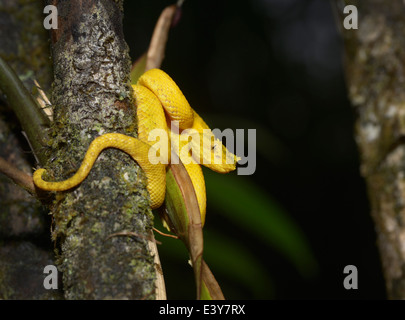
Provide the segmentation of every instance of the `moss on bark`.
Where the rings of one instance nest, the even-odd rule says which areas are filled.
[[[404,141],[405,131],[405,94],[404,89],[405,71],[405,8],[402,0],[385,1],[375,0],[367,1],[346,1],[346,4],[356,5],[359,13],[359,29],[344,30],[341,26],[345,48],[345,67],[349,96],[358,114],[355,134],[361,157],[361,172],[366,181],[371,205],[371,212],[375,223],[379,248],[389,297],[395,299],[405,299],[405,149]],[[341,22],[345,18],[341,1],[337,1]]]
[[[156,278],[153,259],[148,247],[148,235],[152,226],[153,217],[150,209],[145,176],[138,165],[127,155],[119,150],[109,149],[100,155],[88,177],[80,186],[62,194],[58,194],[51,206],[55,224],[53,239],[61,239],[62,248],[59,259],[59,265],[62,272],[66,299],[154,299],[155,282]],[[79,167],[90,142],[97,136],[109,132],[119,132],[136,137],[136,114],[132,102],[132,94],[129,77],[130,61],[122,30],[122,1],[96,0],[92,1],[69,1],[57,3],[60,18],[58,30],[52,32],[54,68],[54,77],[52,100],[54,107],[54,122],[48,154],[48,179],[61,180],[72,175]],[[125,231],[130,231],[134,236],[110,236]]]

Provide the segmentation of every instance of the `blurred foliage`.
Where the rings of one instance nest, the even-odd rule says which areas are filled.
[[[341,45],[328,0],[214,0],[196,1],[188,0],[184,2],[182,20],[170,34],[163,69],[174,78],[195,110],[202,114],[212,128],[255,128],[257,132],[257,172],[252,176],[222,175],[205,170],[208,196],[207,222],[204,229],[204,257],[228,299],[308,298],[385,298],[384,288],[364,184],[358,173],[358,156],[352,132],[354,114],[347,100],[341,65]],[[156,21],[162,9],[176,1],[170,0],[139,0],[124,2],[124,33],[134,62],[146,51]],[[169,299],[193,299],[195,295],[193,272],[188,263],[187,251],[180,240],[156,235],[161,244],[159,250]],[[346,264],[355,264],[361,272],[361,285],[359,290],[348,292],[342,288],[343,269]],[[155,227],[164,230],[159,219],[155,218]]]
[[[257,186],[247,177],[228,174],[223,175],[204,169],[206,183],[209,208],[213,208],[229,220],[229,228],[236,225],[253,235],[257,242],[263,242],[269,247],[278,251],[295,266],[304,277],[313,276],[317,269],[317,265],[307,241],[302,231],[274,199]],[[274,289],[270,274],[251,251],[248,245],[239,238],[237,232],[232,238],[223,234],[219,231],[204,230],[204,258],[214,272],[214,277],[218,272],[238,285],[243,287],[256,299],[274,297]],[[163,254],[177,257],[185,263],[184,255],[180,252],[186,250],[173,245],[173,240],[159,239],[164,242]]]
[[[206,172],[208,199],[207,221],[204,228],[205,258],[223,290],[225,297],[230,299],[305,298],[384,298],[384,285],[364,183],[359,174],[359,161],[353,134],[354,113],[347,99],[341,64],[341,43],[329,2],[324,0],[212,0],[198,1],[186,0],[180,22],[170,33],[162,68],[175,80],[194,109],[203,116],[211,128],[255,128],[257,136],[257,169],[254,175],[247,177]],[[157,18],[164,7],[174,2],[167,0],[125,2],[124,30],[133,61],[141,56],[147,48]],[[186,263],[188,253],[181,242],[159,236],[163,244],[158,247],[162,260],[169,298],[189,298],[194,296],[192,269]],[[362,274],[361,287],[355,292],[349,292],[342,287],[344,265],[355,264]]]
[[[207,197],[210,207],[215,207],[216,211],[221,213],[229,219],[231,223],[236,224],[256,236],[258,241],[263,241],[269,246],[281,252],[284,257],[290,260],[304,277],[312,276],[317,267],[313,254],[303,233],[291,218],[270,195],[257,186],[249,177],[245,176],[227,175],[225,176],[214,173],[209,170],[204,170],[204,176],[206,181],[207,193]]]

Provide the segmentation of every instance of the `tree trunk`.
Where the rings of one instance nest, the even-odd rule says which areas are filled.
[[[64,283],[65,297],[71,299],[155,299],[155,277],[154,261],[148,245],[153,220],[145,184],[146,178],[140,167],[126,154],[113,148],[102,152],[89,175],[80,186],[62,195],[58,194],[51,207],[55,223],[53,238],[62,240],[62,250],[59,261]],[[90,142],[99,135],[109,132],[117,132],[136,137],[136,115],[132,100],[132,89],[130,85],[130,60],[122,29],[122,1],[99,0],[75,1],[54,1],[50,3],[58,6],[58,29],[52,31],[52,52],[54,67],[54,78],[52,100],[54,108],[51,147],[48,151],[48,177],[55,181],[66,179],[79,168]],[[129,232],[133,236],[117,236]]]
[[[404,87],[405,73],[405,7],[402,0],[385,1],[381,0],[369,0],[367,1],[336,1],[339,18],[338,24],[342,30],[345,50],[345,69],[350,100],[356,109],[358,116],[356,127],[356,139],[361,157],[361,172],[366,181],[371,205],[371,212],[375,225],[388,296],[392,299],[405,299],[405,139],[405,94]],[[344,18],[343,7],[349,4],[355,5],[358,10],[358,29],[344,30],[342,23]]]

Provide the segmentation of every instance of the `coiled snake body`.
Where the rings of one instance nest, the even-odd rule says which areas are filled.
[[[133,86],[135,103],[137,107],[138,127],[138,139],[118,133],[108,133],[95,138],[91,143],[80,167],[76,173],[67,180],[56,182],[45,181],[41,177],[46,170],[42,168],[35,171],[33,177],[34,183],[38,188],[49,191],[65,191],[78,185],[86,178],[99,154],[106,148],[114,148],[122,150],[131,156],[141,167],[145,171],[148,181],[147,188],[150,195],[152,209],[162,206],[165,197],[166,185],[166,164],[170,161],[170,145],[166,145],[166,150],[151,150],[153,146],[148,139],[151,132],[156,129],[164,130],[168,135],[171,148],[179,152],[178,156],[183,162],[193,184],[196,194],[200,210],[202,223],[204,224],[206,209],[206,193],[204,179],[200,163],[217,172],[224,173],[234,170],[239,159],[227,150],[220,140],[216,139],[209,128],[199,115],[193,110],[177,85],[166,73],[159,69],[151,69],[143,74],[139,79],[137,84]],[[151,163],[150,156],[157,153],[164,159],[163,163]],[[177,124],[179,130],[173,130],[173,125],[167,126],[166,114],[171,123]],[[186,132],[191,138],[191,142],[186,139],[182,139],[181,135]],[[189,144],[188,148],[183,147]]]

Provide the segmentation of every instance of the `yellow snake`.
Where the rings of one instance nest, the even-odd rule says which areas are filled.
[[[98,156],[104,149],[109,148],[119,149],[127,153],[139,164],[146,174],[147,178],[147,188],[150,196],[152,209],[160,207],[164,201],[166,188],[166,165],[170,159],[169,145],[157,150],[148,139],[151,132],[155,129],[161,129],[168,133],[169,143],[174,150],[180,151],[178,155],[184,164],[193,184],[200,209],[202,224],[204,224],[206,209],[206,194],[204,178],[199,162],[217,172],[224,173],[234,170],[237,162],[240,158],[229,152],[219,139],[215,138],[212,132],[199,115],[193,110],[177,85],[166,73],[159,69],[151,69],[143,74],[139,79],[137,84],[132,86],[134,91],[134,100],[137,108],[138,126],[138,139],[118,133],[108,133],[95,138],[90,144],[80,168],[73,176],[66,180],[57,182],[44,181],[41,176],[47,171],[41,168],[34,172],[33,179],[36,186],[41,189],[49,191],[65,191],[78,185],[86,178]],[[164,163],[151,164],[151,158],[155,154],[165,158]],[[177,122],[178,128],[166,125],[168,120]],[[192,138],[190,142],[181,137],[187,131]]]

